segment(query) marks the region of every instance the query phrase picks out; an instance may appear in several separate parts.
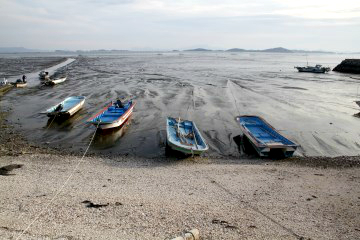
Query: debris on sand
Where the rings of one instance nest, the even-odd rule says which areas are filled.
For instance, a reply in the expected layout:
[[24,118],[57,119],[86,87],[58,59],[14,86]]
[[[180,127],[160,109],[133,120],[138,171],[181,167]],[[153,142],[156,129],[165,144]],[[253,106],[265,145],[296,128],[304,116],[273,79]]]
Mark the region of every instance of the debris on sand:
[[14,169],[20,168],[24,165],[20,164],[9,164],[11,165],[4,166],[0,168],[0,175],[5,176],[15,175],[16,174],[12,174],[8,173],[10,172]]
[[86,205],[87,208],[98,208],[105,207],[109,205],[109,203],[105,204],[95,204],[92,202],[88,200],[86,200],[81,203],[87,204]]

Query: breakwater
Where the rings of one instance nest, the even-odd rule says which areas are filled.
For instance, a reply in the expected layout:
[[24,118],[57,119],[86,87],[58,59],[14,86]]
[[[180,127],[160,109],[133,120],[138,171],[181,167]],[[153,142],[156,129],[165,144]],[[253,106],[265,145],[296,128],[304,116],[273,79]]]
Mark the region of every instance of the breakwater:
[[351,73],[360,74],[360,59],[345,59],[338,65],[332,70],[334,71],[344,73]]

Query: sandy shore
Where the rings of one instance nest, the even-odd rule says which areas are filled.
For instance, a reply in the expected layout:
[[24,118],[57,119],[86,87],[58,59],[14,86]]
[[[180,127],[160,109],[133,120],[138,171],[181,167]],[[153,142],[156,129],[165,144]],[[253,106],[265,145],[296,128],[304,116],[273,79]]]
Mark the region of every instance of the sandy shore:
[[154,159],[113,158],[85,157],[77,170],[75,167],[81,158],[42,154],[25,154],[20,156],[0,156],[0,166],[19,164],[23,166],[8,172],[1,170],[0,207],[0,235],[6,239],[15,239],[51,200],[56,192],[72,173],[72,178],[48,208],[21,238],[24,239],[170,239],[189,229],[198,228],[203,239],[360,239],[359,217],[360,175],[359,168],[338,168],[308,167],[290,161],[286,162],[255,160],[225,160],[198,158],[182,160]]

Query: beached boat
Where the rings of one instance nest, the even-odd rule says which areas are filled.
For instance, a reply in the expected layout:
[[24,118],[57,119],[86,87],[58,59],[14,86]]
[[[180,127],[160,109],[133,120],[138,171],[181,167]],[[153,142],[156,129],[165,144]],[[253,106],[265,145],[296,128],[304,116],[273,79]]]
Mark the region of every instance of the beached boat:
[[83,107],[86,97],[82,96],[72,96],[67,98],[63,101],[55,105],[43,112],[42,113],[47,115],[49,117],[70,117],[80,110]]
[[55,85],[63,82],[66,81],[67,77],[63,77],[63,78],[54,79],[50,79],[44,82],[44,84],[49,86],[51,85]]
[[111,102],[100,111],[88,120],[88,122],[93,124],[97,126],[101,129],[108,129],[112,128],[121,127],[127,120],[131,115],[135,106],[136,102],[129,100],[127,103],[123,104],[122,108],[115,103]]
[[301,67],[296,66],[293,68],[295,68],[300,72],[304,72],[319,73],[323,73],[331,71],[329,67],[322,67],[322,65],[318,65],[320,64],[316,65],[315,67],[311,66]]
[[187,154],[192,154],[199,155],[205,151],[209,148],[201,134],[196,125],[193,121],[176,119],[169,117],[167,119],[167,145],[172,149]]
[[43,71],[42,70],[39,74],[39,78],[42,79],[47,79],[45,78],[49,77],[49,72]]
[[17,88],[23,88],[27,86],[27,82],[25,81],[20,80],[22,79],[17,79],[16,82],[10,83],[13,85]]
[[248,139],[257,152],[261,157],[265,156],[269,156],[271,151],[282,151],[285,157],[291,157],[297,148],[297,144],[289,140],[277,131],[268,123],[260,117],[256,116],[240,116],[236,118],[236,119],[240,125],[240,127],[243,133]]
[[27,86],[27,83],[25,82],[26,83],[22,82],[17,82],[13,85],[15,85],[15,87],[19,88],[23,88]]

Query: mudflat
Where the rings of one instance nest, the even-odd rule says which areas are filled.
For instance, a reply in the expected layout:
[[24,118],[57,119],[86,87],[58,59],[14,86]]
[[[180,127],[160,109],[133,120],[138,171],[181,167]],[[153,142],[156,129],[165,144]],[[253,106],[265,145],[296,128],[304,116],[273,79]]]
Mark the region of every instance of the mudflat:
[[[256,115],[262,117],[283,134],[299,145],[296,156],[349,156],[358,155],[360,151],[360,143],[357,130],[360,126],[360,119],[355,116],[360,110],[356,103],[358,82],[353,75],[330,72],[325,74],[299,73],[293,66],[306,64],[306,58],[303,54],[238,53],[197,53],[183,52],[179,53],[165,52],[163,53],[126,53],[110,55],[97,55],[67,56],[76,60],[56,70],[60,76],[67,76],[66,82],[52,87],[41,87],[37,72],[28,75],[28,88],[9,92],[1,103],[3,109],[11,111],[7,119],[10,124],[27,139],[36,145],[62,149],[75,154],[83,149],[94,130],[93,126],[86,124],[86,120],[119,96],[131,98],[137,102],[132,119],[127,130],[98,134],[89,151],[100,155],[126,155],[138,157],[163,157],[166,139],[165,126],[166,117],[179,117],[195,121],[210,148],[205,157],[248,157],[239,152],[239,147],[234,139],[241,134],[238,124],[234,118],[239,115]],[[51,123],[48,118],[38,113],[62,101],[68,96],[86,96],[84,108],[67,121]],[[37,56],[37,61],[20,58],[18,64],[10,58],[0,59],[1,64],[16,67],[38,63],[38,69],[53,62],[53,58]],[[321,63],[325,66],[335,67],[344,56],[332,54],[314,54],[308,57],[311,65]]]

